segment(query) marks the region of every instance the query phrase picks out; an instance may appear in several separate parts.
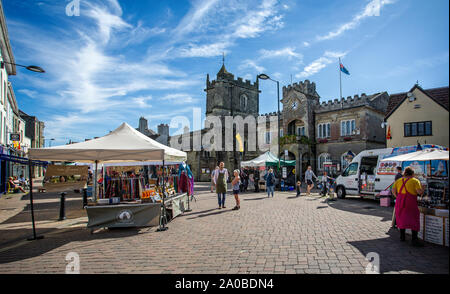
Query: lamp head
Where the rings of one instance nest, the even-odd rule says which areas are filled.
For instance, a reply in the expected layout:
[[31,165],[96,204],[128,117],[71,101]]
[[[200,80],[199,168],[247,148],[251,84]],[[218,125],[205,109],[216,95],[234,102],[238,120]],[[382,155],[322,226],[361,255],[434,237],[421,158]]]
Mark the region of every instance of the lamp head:
[[25,68],[31,71],[41,73],[45,73],[45,70],[38,66],[30,65],[32,66],[28,66]]
[[263,73],[261,74],[259,74],[258,77],[259,79],[266,80],[271,78],[267,75]]

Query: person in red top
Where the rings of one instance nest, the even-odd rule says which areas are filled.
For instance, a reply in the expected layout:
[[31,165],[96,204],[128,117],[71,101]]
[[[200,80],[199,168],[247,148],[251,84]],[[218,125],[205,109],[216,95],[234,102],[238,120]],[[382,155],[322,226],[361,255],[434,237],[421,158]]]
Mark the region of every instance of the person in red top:
[[412,246],[424,246],[418,239],[418,232],[420,229],[420,214],[417,201],[417,196],[422,194],[424,191],[419,180],[414,177],[414,170],[410,167],[405,168],[403,177],[397,180],[394,184],[392,191],[393,194],[396,198],[395,207],[395,216],[396,222],[401,234],[400,239],[401,241],[405,241],[405,229],[411,229],[412,233]]

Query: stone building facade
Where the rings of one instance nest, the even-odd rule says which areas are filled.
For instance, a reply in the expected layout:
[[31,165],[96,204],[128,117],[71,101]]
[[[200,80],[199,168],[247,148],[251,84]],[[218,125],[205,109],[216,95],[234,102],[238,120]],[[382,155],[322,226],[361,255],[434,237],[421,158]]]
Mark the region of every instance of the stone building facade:
[[152,130],[148,128],[148,121],[144,117],[140,117],[139,122],[139,126],[135,129],[138,131],[156,141],[165,145],[169,145],[169,125],[167,124],[160,124],[156,127],[158,128],[157,133]]
[[[308,80],[282,87],[282,101],[283,107],[280,116],[281,131],[280,150],[278,150],[278,134],[277,113],[259,114],[259,90],[258,79],[254,84],[248,80],[244,81],[240,78],[235,79],[234,75],[228,72],[223,64],[217,75],[216,80],[211,81],[208,74],[206,78],[206,117],[213,115],[220,117],[222,122],[222,146],[226,129],[224,122],[224,116],[253,116],[257,120],[262,117],[266,119],[265,127],[258,128],[258,132],[263,132],[269,150],[274,154],[288,160],[297,160],[297,166],[289,168],[288,172],[293,180],[300,178],[309,164],[318,174],[327,168],[334,173],[342,171],[348,163],[345,159],[347,154],[351,153],[355,154],[368,149],[385,148],[386,144],[384,129],[380,126],[383,122],[390,96],[385,92],[376,93],[371,95],[363,94],[321,103],[317,92],[315,83]],[[256,157],[266,151],[257,150],[253,151],[248,150],[249,137],[247,131],[243,137],[244,145],[244,152],[230,151],[204,151],[206,150],[191,151],[195,137],[203,137],[208,131],[208,127],[194,132],[185,131],[185,136],[190,139],[185,141],[182,150],[187,151],[188,157],[187,162],[191,167],[197,181],[209,181],[211,172],[219,162],[224,161],[226,167],[230,170],[238,168],[241,161],[249,160]],[[183,135],[171,136],[169,142],[176,141],[180,147]],[[233,128],[233,147],[236,147],[235,130]],[[275,120],[275,128],[268,123],[270,119]]]
[[345,168],[348,163],[346,159],[347,155],[352,153],[356,155],[363,150],[381,148],[385,148],[386,144],[384,129],[380,126],[383,122],[389,100],[387,92],[376,93],[371,95],[362,94],[320,103],[315,83],[305,79],[305,81],[283,87],[282,134],[280,156],[284,157],[284,150],[288,150],[288,159],[297,160],[296,177],[301,177],[309,164],[319,174],[324,170],[337,174]]
[[[222,150],[226,150],[225,145],[232,142],[225,142],[225,133],[228,131],[232,132],[233,136],[232,146],[234,151],[206,151],[202,145],[201,151],[191,151],[194,145],[194,138],[198,137],[202,138],[211,129],[207,128],[198,131],[188,132],[189,139],[186,145],[182,149],[187,152],[188,156],[187,162],[191,167],[197,181],[206,181],[210,180],[210,173],[222,160],[228,170],[238,169],[241,161],[252,159],[260,154],[259,150],[249,151],[249,142],[248,129],[244,129],[244,134],[240,133],[243,141],[244,152],[240,153],[237,148],[238,144],[235,137],[237,133],[235,124],[232,125],[233,131],[226,125],[225,120],[226,116],[234,118],[238,116],[245,118],[251,116],[256,120],[259,114],[259,90],[258,81],[253,83],[249,80],[244,80],[239,77],[235,78],[233,74],[228,72],[223,64],[216,76],[216,80],[211,80],[208,73],[206,80],[206,112],[207,117],[215,116],[220,119],[222,128]],[[172,136],[169,140],[177,140],[180,144],[182,141],[182,135]]]

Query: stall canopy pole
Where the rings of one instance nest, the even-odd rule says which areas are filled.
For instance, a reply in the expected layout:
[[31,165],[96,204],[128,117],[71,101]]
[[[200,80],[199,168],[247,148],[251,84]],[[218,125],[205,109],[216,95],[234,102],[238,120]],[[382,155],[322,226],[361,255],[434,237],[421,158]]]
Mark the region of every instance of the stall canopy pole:
[[96,202],[97,200],[97,172],[98,160],[95,160],[94,176],[93,191],[93,201]]
[[162,214],[160,220],[160,227],[156,230],[159,231],[165,231],[169,228],[165,226],[165,224],[167,220],[166,216],[165,197],[165,161],[163,158],[163,165],[162,178],[163,176],[162,185]]
[[30,186],[29,184],[30,189],[29,192],[30,202],[31,212],[32,224],[33,236],[29,237],[30,238],[26,239],[30,241],[33,240],[43,239],[43,236],[37,236],[36,234],[35,223],[34,214],[33,195],[33,171],[32,162],[33,161],[29,160],[29,178]]

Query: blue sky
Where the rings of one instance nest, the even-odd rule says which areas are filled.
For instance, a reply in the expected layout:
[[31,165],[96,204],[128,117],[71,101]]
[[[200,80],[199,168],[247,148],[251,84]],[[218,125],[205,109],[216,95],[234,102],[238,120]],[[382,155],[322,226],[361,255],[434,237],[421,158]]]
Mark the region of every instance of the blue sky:
[[[226,68],[235,75],[254,81],[257,74],[263,72],[280,81],[281,86],[306,79],[314,82],[322,101],[339,98],[339,81],[338,60],[339,56],[351,75],[343,77],[343,97],[385,91],[393,93],[408,91],[417,80],[424,89],[449,85],[449,5],[447,0],[422,1],[418,0],[302,0],[273,0],[249,1],[227,0],[182,1],[80,0],[80,16],[68,16],[65,9],[70,0],[30,0],[26,1],[2,0],[16,63],[41,65],[47,72],[39,75],[19,68],[16,76],[11,77],[20,109],[46,122],[45,137],[57,139],[53,145],[104,135],[124,121],[137,128],[139,116],[145,116],[154,131],[159,123],[169,123],[174,116],[192,117],[193,108],[200,107],[203,115],[205,111],[205,81],[207,72],[213,79],[221,66],[224,51]],[[276,111],[276,85],[264,80],[261,84],[260,113]],[[171,128],[172,134],[179,128]]]

